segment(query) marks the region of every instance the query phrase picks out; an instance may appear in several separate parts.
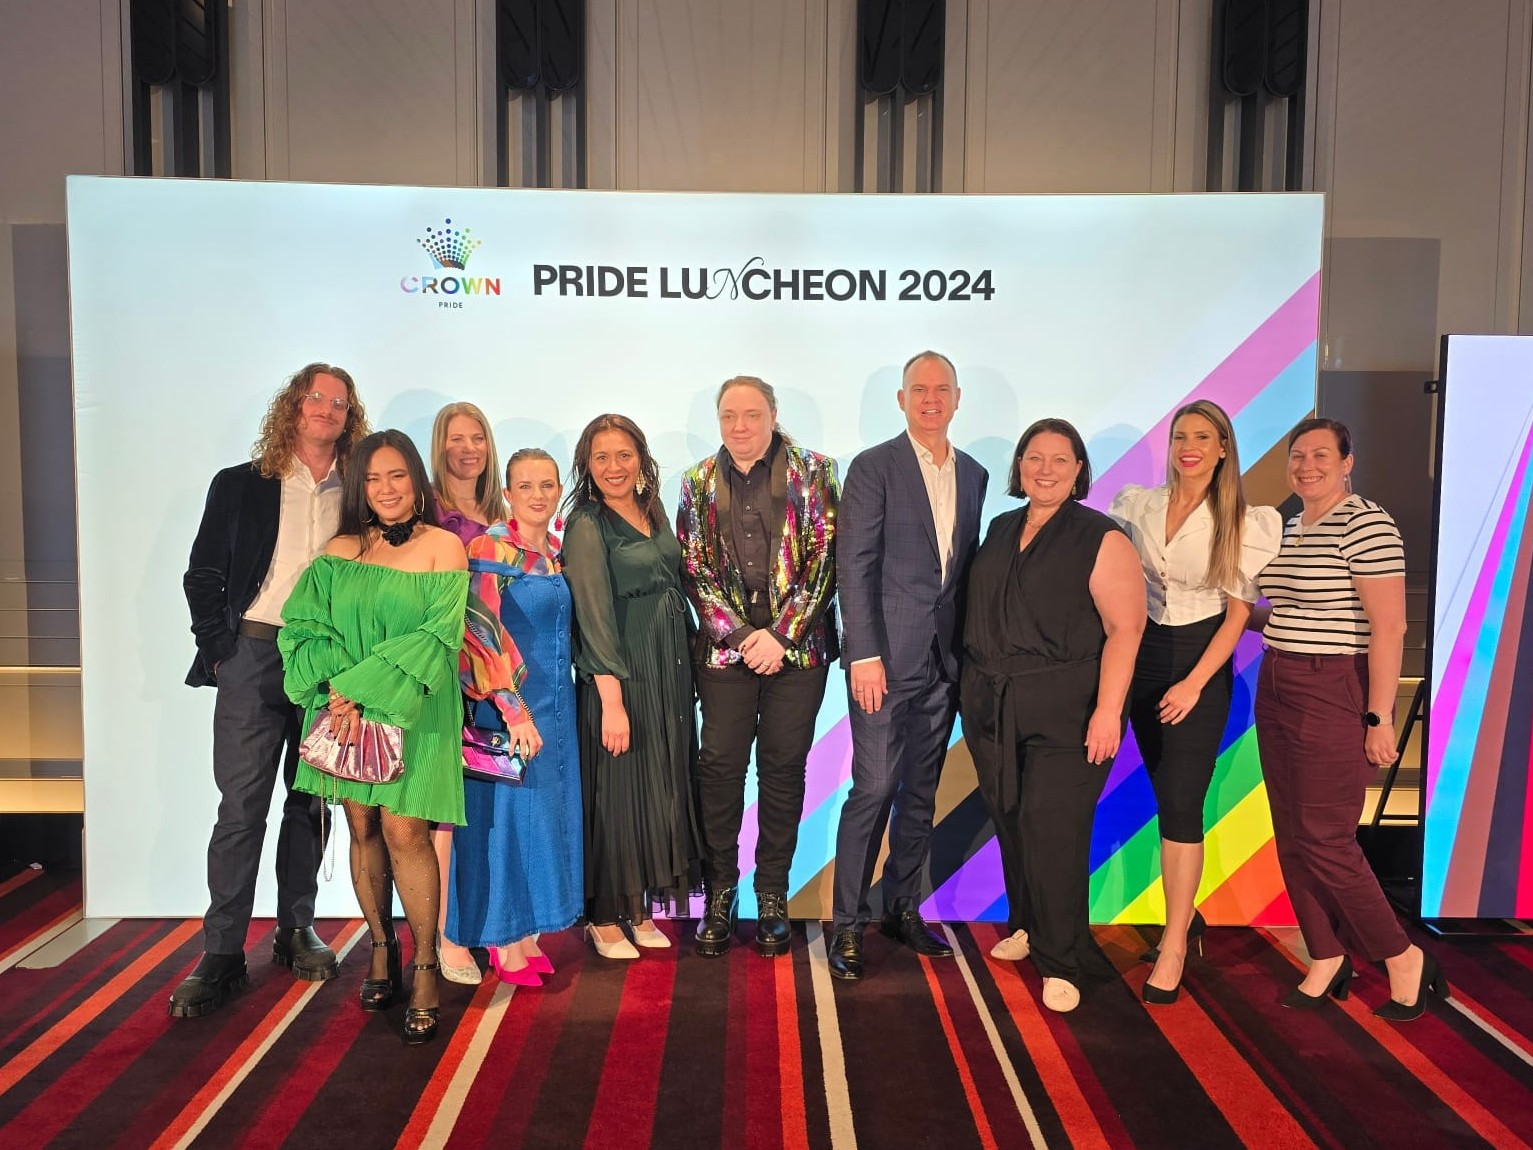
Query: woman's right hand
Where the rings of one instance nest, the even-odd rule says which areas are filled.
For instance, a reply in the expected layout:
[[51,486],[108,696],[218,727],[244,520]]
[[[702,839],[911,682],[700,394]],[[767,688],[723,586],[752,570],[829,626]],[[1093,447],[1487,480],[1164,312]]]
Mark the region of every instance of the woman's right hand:
[[604,702],[602,708],[602,745],[612,756],[619,756],[627,752],[630,746],[630,725],[626,710],[620,702],[614,705]]
[[337,694],[331,693],[328,704],[331,716],[331,728],[338,742],[345,744],[355,744],[360,736],[360,709],[355,702]]
[[530,719],[508,726],[508,737],[513,754],[519,754],[525,761],[535,757],[541,750],[543,741],[533,721]]

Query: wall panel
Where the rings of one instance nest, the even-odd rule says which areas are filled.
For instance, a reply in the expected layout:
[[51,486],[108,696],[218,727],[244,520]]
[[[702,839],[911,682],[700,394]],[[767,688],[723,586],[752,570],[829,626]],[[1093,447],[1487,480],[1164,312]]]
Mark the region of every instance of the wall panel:
[[[994,192],[1136,192],[1171,189],[1171,140],[1156,141],[1157,118],[1163,123],[1176,97],[1164,56],[1176,53],[1175,7],[1139,0],[1080,0],[1065,5],[1050,0],[970,0],[968,38],[971,83],[966,100],[973,128],[964,190]],[[1165,149],[1165,160],[1158,155],[1157,143]]]
[[276,145],[272,175],[297,180],[385,183],[446,184],[460,183],[459,149],[474,146],[472,137],[460,140],[459,117],[475,110],[460,104],[462,53],[457,22],[464,17],[456,0],[327,0],[323,3],[304,3],[299,0],[268,0],[266,54],[281,53],[280,67],[268,66],[267,109],[268,138]]
[[[1523,30],[1527,0],[1344,0],[1331,4],[1327,26],[1334,43],[1330,123],[1321,128],[1330,152],[1327,179],[1332,240],[1368,240],[1374,243],[1332,244],[1327,286],[1346,284],[1347,291],[1326,291],[1326,367],[1352,371],[1435,367],[1436,335],[1447,331],[1482,332],[1511,329],[1517,319],[1500,253],[1520,249],[1527,121],[1526,97],[1514,98],[1508,116],[1508,93],[1524,91],[1528,55]],[[1372,306],[1375,293],[1395,292],[1396,250],[1404,241],[1435,243],[1440,261],[1437,281],[1418,288],[1437,297],[1398,310],[1393,321]],[[1435,327],[1423,328],[1419,317],[1435,310]]]
[[619,151],[631,164],[619,174],[619,186],[657,190],[788,191],[820,190],[825,186],[824,141],[825,137],[827,24],[825,0],[785,0],[765,4],[749,0],[618,0],[618,26],[629,31],[617,44],[632,57],[616,61],[619,101],[631,90],[634,104],[618,107]]

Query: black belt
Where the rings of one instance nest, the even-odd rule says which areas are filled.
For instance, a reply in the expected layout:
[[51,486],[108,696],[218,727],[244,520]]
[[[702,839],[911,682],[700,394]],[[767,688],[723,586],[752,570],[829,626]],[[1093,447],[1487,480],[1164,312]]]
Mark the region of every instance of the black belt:
[[970,665],[983,679],[993,698],[994,730],[991,742],[997,768],[993,779],[978,779],[980,788],[997,812],[1008,813],[1020,804],[1020,780],[1014,723],[1012,688],[1019,681],[1035,675],[1048,674],[1099,664],[1100,657],[1063,662],[1032,654],[1018,654],[982,663],[972,657]]
[[242,618],[237,627],[237,633],[242,636],[269,641],[276,641],[281,628],[267,623]]

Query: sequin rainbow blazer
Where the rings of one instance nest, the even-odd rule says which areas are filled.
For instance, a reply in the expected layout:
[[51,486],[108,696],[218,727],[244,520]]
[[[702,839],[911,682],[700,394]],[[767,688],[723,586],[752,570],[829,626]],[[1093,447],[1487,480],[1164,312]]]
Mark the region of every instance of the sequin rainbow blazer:
[[[773,457],[771,471],[771,570],[767,588],[772,630],[788,642],[784,663],[798,669],[830,664],[839,653],[834,603],[835,581],[834,536],[839,487],[834,460],[781,439]],[[676,528],[683,552],[682,584],[697,613],[701,629],[693,658],[701,665],[721,668],[739,662],[742,656],[726,644],[725,638],[749,622],[748,593],[719,525],[728,523],[730,489],[725,468],[733,466],[726,450],[701,461],[682,476]]]

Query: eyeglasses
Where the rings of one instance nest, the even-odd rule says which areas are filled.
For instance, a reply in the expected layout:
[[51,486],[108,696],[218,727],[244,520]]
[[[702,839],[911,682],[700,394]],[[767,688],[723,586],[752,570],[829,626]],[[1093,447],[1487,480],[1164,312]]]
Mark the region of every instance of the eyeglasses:
[[316,391],[307,394],[302,397],[304,402],[316,405],[321,405],[328,402],[333,409],[338,412],[346,412],[350,405],[348,400],[344,398],[331,398],[320,392]]

